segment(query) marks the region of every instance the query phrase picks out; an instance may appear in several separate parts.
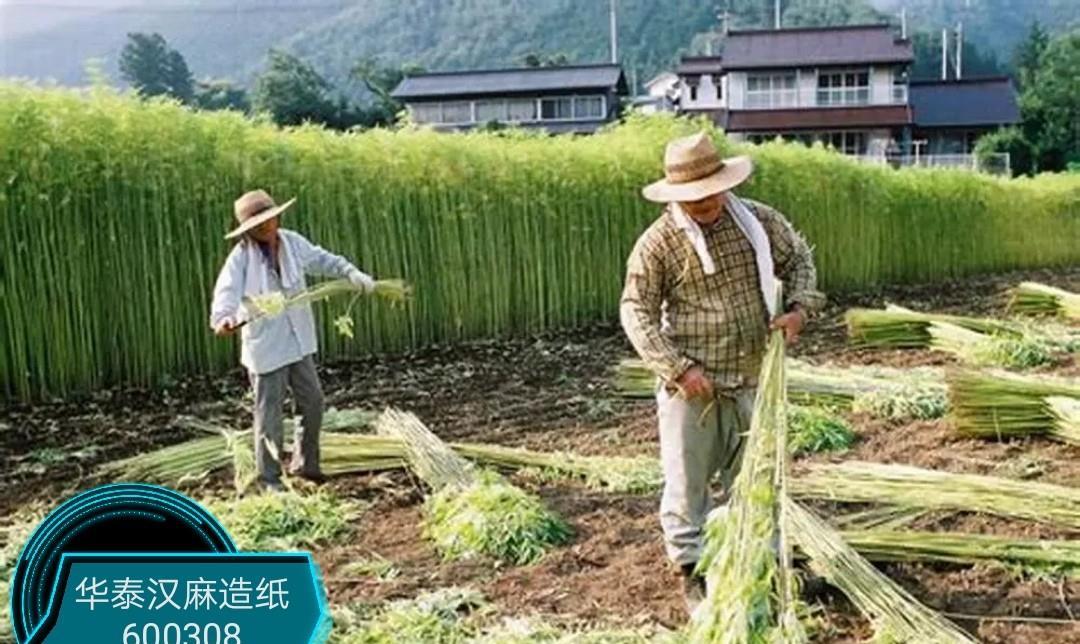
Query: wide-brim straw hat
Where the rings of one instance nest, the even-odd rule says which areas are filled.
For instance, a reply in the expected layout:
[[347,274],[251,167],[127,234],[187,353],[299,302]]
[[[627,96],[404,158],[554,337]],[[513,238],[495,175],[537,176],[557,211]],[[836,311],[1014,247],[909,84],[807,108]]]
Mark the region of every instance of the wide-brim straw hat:
[[283,204],[277,205],[267,192],[263,190],[254,190],[246,193],[234,202],[234,211],[236,218],[240,225],[225,235],[225,239],[232,239],[242,235],[265,222],[280,215],[295,202],[296,198],[291,199]]
[[700,133],[671,141],[666,148],[664,162],[665,178],[643,188],[642,195],[650,201],[661,203],[697,201],[735,188],[749,178],[753,170],[753,164],[748,156],[739,156],[722,159],[708,134]]

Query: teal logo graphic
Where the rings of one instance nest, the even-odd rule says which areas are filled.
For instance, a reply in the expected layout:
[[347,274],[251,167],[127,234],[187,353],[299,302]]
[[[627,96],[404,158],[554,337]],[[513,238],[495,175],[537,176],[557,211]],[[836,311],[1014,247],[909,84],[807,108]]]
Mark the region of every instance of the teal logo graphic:
[[123,644],[317,644],[326,641],[330,627],[325,593],[316,565],[309,553],[237,553],[232,539],[216,519],[191,499],[167,488],[139,483],[101,486],[73,497],[51,513],[35,531],[21,553],[10,588],[13,626],[18,644],[62,644],[92,641],[115,642]]

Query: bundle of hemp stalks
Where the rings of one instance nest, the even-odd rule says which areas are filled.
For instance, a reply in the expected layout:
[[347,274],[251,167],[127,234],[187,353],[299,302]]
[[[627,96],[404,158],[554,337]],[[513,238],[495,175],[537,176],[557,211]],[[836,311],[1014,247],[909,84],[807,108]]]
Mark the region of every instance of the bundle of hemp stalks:
[[1035,282],[1022,282],[1012,290],[1008,307],[1011,312],[1029,315],[1045,315],[1062,317],[1067,319],[1080,321],[1080,295],[1066,290]]
[[1071,444],[1080,445],[1080,432],[1077,406],[1080,402],[1080,381],[1042,376],[1036,377],[997,372],[991,373],[967,371],[949,375],[948,382],[953,425],[961,435],[1000,438],[1040,434]]
[[853,461],[834,464],[816,463],[804,465],[790,483],[791,496],[798,499],[818,499],[856,503],[877,503],[902,507],[976,512],[1080,530],[1080,489],[1043,483],[969,474],[958,474],[901,465]]
[[706,575],[708,596],[692,617],[690,642],[806,642],[807,636],[797,617],[791,553],[786,524],[780,502],[786,487],[786,392],[783,337],[777,332],[771,336],[763,364],[742,466],[732,485],[729,503],[711,513],[706,525],[704,553],[698,567]]
[[[897,420],[938,418],[946,412],[947,400],[943,370],[931,367],[919,367],[912,369],[896,369],[885,367],[815,365],[799,360],[789,359],[787,363],[787,383],[788,395],[793,402],[808,405],[843,408],[868,413],[876,417]],[[656,377],[639,359],[628,359],[619,363],[615,369],[615,385],[622,395],[629,398],[648,398],[655,395]]]
[[[209,435],[98,466],[96,474],[116,480],[136,480],[180,487],[205,481],[209,475],[233,465],[235,478],[244,481],[255,464],[250,431],[236,431],[223,426],[183,417],[177,420],[178,425],[205,431]],[[654,491],[662,485],[662,476],[658,461],[653,457],[587,456],[564,452],[542,452],[487,444],[455,443],[450,446],[467,459],[488,466],[507,469],[531,468],[561,476],[580,478],[590,487],[621,493],[642,493]],[[363,409],[329,410],[324,416],[322,440],[324,474],[335,475],[407,468],[406,453],[402,442],[397,438],[339,431],[365,427],[378,415]]]
[[869,530],[846,530],[841,532],[843,540],[861,555],[872,561],[892,562],[936,561],[960,564],[972,564],[984,561],[1009,562],[1032,570],[1047,569],[1063,570],[1072,574],[1080,569],[1080,542],[1073,540],[1032,540],[992,535],[873,529]]
[[571,533],[568,525],[544,507],[540,499],[514,486],[493,471],[481,471],[454,451],[411,414],[388,408],[375,424],[378,434],[401,440],[410,467],[433,491],[425,502],[424,532],[446,559],[469,559],[484,555],[508,564],[521,565],[535,562],[549,549],[568,540]]
[[879,571],[853,549],[840,534],[806,509],[789,498],[783,498],[790,533],[794,536],[801,551],[809,557],[811,567],[843,592],[873,624],[877,641],[937,644],[952,643],[975,643],[974,639],[939,614],[923,605],[895,582]]
[[931,348],[948,352],[970,364],[1025,369],[1049,363],[1054,359],[1055,352],[1061,348],[1050,338],[1013,324],[981,318],[922,313],[889,304],[885,310],[851,309],[845,316],[850,340],[855,346],[881,348]]
[[799,403],[842,406],[856,412],[868,413],[874,417],[897,420],[917,420],[939,418],[946,412],[948,403],[944,369],[932,367],[919,367],[904,369],[874,366],[859,366],[841,367],[830,365],[816,365],[796,360],[788,360],[788,391],[792,400]]
[[[254,479],[254,455],[250,430],[236,430],[188,416],[180,416],[173,423],[178,427],[205,432],[206,436],[114,461],[101,464],[96,471],[97,476],[114,479],[155,483],[177,487],[187,487],[205,482],[210,475],[232,465],[234,469],[234,484],[238,491],[243,491]],[[369,426],[376,416],[373,412],[360,409],[341,409],[331,408],[324,413],[322,429],[327,432],[353,429]],[[285,428],[286,435],[292,435],[297,419],[286,419]]]
[[[278,291],[244,299],[249,321],[265,317],[273,317],[281,314],[288,308],[317,302],[341,294],[359,295],[363,291],[347,279],[339,279],[319,283],[290,296]],[[412,294],[411,287],[401,279],[376,280],[374,295],[394,303],[406,302]]]

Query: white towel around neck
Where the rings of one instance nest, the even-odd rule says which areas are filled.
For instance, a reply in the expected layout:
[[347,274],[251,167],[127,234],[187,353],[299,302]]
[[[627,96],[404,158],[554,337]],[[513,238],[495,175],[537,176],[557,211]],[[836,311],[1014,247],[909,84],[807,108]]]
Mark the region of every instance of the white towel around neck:
[[[728,211],[741,231],[749,241],[754,251],[758,269],[760,290],[771,319],[777,315],[777,296],[779,285],[774,273],[774,268],[768,236],[764,227],[746,204],[730,191],[725,194]],[[703,271],[706,275],[714,275],[717,271],[715,263],[708,251],[703,232],[697,222],[686,213],[676,201],[671,206],[676,225],[685,232],[701,263]]]
[[[275,290],[270,283],[270,270],[265,266],[267,261],[258,243],[252,240],[246,240],[242,242],[245,246],[244,250],[247,256],[245,276],[244,297],[269,293]],[[280,266],[280,282],[281,290],[288,293],[304,288],[303,274],[295,249],[291,248],[286,237],[281,234],[278,249],[278,258]],[[246,316],[253,318],[255,311],[245,310]]]

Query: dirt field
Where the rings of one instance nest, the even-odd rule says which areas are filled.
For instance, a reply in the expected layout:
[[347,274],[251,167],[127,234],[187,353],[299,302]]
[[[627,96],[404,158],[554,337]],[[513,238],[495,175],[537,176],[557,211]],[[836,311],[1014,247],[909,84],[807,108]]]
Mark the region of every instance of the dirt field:
[[[685,620],[678,576],[663,558],[655,496],[605,494],[569,483],[545,484],[518,475],[515,481],[539,494],[574,527],[575,539],[531,567],[501,569],[487,563],[445,564],[419,534],[421,490],[404,473],[340,477],[328,483],[336,492],[370,503],[352,543],[317,552],[332,602],[389,600],[448,585],[468,585],[484,592],[501,615],[539,614],[556,623],[678,627]],[[490,341],[455,347],[435,347],[410,355],[322,366],[329,406],[378,408],[391,404],[414,412],[443,438],[593,454],[656,454],[657,448],[652,404],[619,399],[611,390],[609,367],[632,352],[616,327],[600,327],[522,340]],[[169,424],[181,412],[240,426],[247,425],[245,376],[238,370],[225,377],[186,380],[167,391],[113,390],[84,399],[0,409],[0,509],[4,514],[34,499],[52,499],[98,483],[87,475],[95,464],[189,437]],[[1068,623],[1080,610],[1080,580],[1027,578],[1002,566],[888,565],[887,572],[926,604],[951,614],[983,642],[1080,642],[1080,625]],[[859,438],[853,450],[834,457],[900,463],[944,470],[1020,477],[1080,487],[1080,452],[1039,438],[1002,443],[955,438],[946,420],[902,425],[852,416]],[[851,296],[834,302],[808,332],[795,353],[811,360],[895,365],[950,364],[950,357],[926,352],[865,352],[846,348],[840,316],[850,305],[877,306],[888,300],[916,309],[985,314],[1000,313],[1004,287],[1029,278],[1080,290],[1079,269],[1003,276]],[[962,514],[922,518],[918,528],[1045,537],[1080,537],[1031,524]],[[870,635],[869,626],[839,594],[824,599],[818,642],[853,642]],[[374,555],[390,560],[399,574],[388,580],[346,574],[345,564]],[[1079,374],[1077,363],[1058,364],[1054,372]]]

